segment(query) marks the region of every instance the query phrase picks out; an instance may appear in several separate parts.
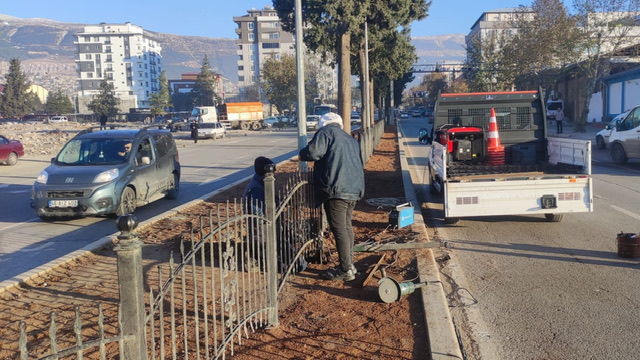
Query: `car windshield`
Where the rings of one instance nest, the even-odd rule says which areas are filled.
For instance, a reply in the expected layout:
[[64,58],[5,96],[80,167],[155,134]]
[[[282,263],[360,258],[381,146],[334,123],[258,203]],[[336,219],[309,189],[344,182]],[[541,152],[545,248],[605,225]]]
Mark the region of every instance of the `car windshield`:
[[80,139],[72,139],[65,145],[56,158],[57,164],[70,165],[96,165],[117,164],[125,162],[128,158],[133,139],[103,139],[84,138]]

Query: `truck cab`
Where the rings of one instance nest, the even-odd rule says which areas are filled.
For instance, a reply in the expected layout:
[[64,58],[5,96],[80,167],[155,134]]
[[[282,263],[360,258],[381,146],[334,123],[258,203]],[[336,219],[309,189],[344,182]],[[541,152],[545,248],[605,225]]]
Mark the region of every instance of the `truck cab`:
[[217,111],[215,106],[198,106],[193,109],[189,118],[189,122],[196,121],[200,123],[207,123],[218,122],[218,118]]
[[640,158],[640,105],[631,110],[627,116],[616,124],[609,137],[610,148],[612,160],[615,163],[622,164],[627,162],[629,158]]

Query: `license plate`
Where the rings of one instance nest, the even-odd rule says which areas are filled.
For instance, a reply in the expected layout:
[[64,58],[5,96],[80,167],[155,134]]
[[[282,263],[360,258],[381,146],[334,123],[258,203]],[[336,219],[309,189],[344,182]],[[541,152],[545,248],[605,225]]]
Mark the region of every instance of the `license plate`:
[[73,207],[77,207],[78,205],[78,200],[50,200],[48,203],[50,208],[58,208]]

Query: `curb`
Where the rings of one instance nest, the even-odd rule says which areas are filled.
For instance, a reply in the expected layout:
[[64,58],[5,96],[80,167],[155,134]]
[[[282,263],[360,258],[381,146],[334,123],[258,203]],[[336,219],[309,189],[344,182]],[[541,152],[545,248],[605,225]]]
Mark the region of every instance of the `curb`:
[[[111,243],[117,238],[119,232],[114,233],[106,236],[66,255],[18,275],[6,280],[0,282],[0,296],[11,289],[16,288],[40,276],[44,276],[61,266],[74,261],[81,257],[86,255]],[[193,206],[215,195],[239,184],[250,179],[254,175],[250,175],[222,188],[215,190],[200,197],[170,210],[166,211],[140,223],[136,229],[141,229],[165,218],[172,216],[185,209]],[[280,161],[276,166],[291,160],[291,159]]]
[[[420,291],[423,303],[427,335],[430,346],[430,359],[438,360],[443,359],[463,359],[460,347],[446,297],[433,251],[428,249],[426,258],[418,258],[418,269],[420,282],[429,282],[429,285],[422,287]],[[400,163],[406,200],[412,203],[414,207],[414,223],[411,230],[419,233],[429,242],[429,238],[421,211],[420,203],[417,199],[406,157],[401,133],[397,130]]]

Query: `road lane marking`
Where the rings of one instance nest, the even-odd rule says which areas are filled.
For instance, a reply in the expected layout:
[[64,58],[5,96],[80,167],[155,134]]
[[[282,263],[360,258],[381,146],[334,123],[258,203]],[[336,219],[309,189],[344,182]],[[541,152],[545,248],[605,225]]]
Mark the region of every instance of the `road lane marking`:
[[610,207],[617,211],[618,211],[631,217],[637,219],[635,220],[640,220],[640,214],[635,213],[619,207],[615,205],[610,205]]
[[19,252],[29,252],[40,251],[52,245],[52,242],[47,242],[37,247],[26,249],[28,248],[21,249],[17,251]]

